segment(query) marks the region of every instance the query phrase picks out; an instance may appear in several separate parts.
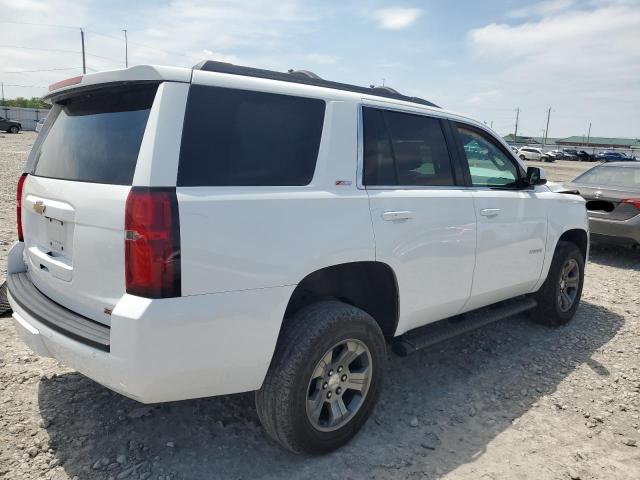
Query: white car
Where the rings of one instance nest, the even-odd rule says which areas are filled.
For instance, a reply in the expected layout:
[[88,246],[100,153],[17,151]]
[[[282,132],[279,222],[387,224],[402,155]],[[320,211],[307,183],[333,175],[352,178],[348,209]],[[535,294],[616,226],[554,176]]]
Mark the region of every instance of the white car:
[[540,160],[543,154],[541,148],[531,147],[521,147],[518,151],[517,156],[522,160]]
[[35,132],[38,133],[41,131],[44,124],[46,120],[46,116],[45,118],[42,118],[37,121],[35,127]]
[[282,73],[205,61],[192,69],[148,66],[90,74],[53,85],[47,99],[53,104],[50,127],[37,138],[18,188],[18,242],[10,249],[7,284],[17,332],[36,354],[53,357],[122,395],[147,403],[256,391],[257,412],[268,434],[291,451],[329,451],[349,441],[370,415],[381,390],[388,345],[402,355],[496,320],[528,310],[536,320],[555,326],[571,320],[579,304],[588,249],[588,222],[583,198],[549,191],[540,168],[525,168],[502,140],[480,122],[444,110],[429,102],[385,89],[359,87],[326,81],[305,72]]

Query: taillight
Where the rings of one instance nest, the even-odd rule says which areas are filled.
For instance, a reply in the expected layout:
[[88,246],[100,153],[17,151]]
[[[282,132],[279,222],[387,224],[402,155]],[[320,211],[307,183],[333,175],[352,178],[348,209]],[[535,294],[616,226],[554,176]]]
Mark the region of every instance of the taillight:
[[623,200],[623,203],[631,204],[635,206],[636,208],[640,210],[640,198],[630,198],[632,199],[627,199]]
[[180,234],[178,205],[175,188],[155,187],[132,187],[126,201],[125,216],[125,261],[126,291],[130,294],[150,298],[164,298],[181,296]]
[[18,240],[23,243],[24,240],[21,213],[22,207],[22,203],[23,191],[24,183],[28,175],[27,173],[23,173],[20,177],[18,181],[17,188],[16,209],[17,219],[17,228]]

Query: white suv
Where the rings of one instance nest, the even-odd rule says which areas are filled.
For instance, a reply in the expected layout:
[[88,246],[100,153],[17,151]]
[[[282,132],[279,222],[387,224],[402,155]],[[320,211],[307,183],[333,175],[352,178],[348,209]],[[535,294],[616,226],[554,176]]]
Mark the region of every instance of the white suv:
[[326,81],[306,72],[281,73],[206,61],[191,69],[145,66],[86,75],[53,85],[46,98],[54,105],[33,148],[19,186],[18,241],[9,252],[9,298],[19,336],[38,354],[54,357],[109,388],[142,402],[161,402],[255,390],[258,414],[268,434],[291,451],[328,451],[348,441],[366,421],[380,393],[388,344],[401,355],[527,309],[539,321],[556,326],[571,320],[579,304],[588,245],[588,222],[583,198],[549,191],[540,168],[525,169],[506,144],[481,123],[446,111],[426,101],[382,88],[365,88]]
[[517,154],[521,160],[541,160],[543,154],[541,148],[529,147],[522,147],[518,150]]

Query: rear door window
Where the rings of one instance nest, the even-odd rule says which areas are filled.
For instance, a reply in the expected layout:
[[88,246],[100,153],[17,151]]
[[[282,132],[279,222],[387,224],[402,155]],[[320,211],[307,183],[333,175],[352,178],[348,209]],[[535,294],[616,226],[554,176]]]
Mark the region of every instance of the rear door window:
[[153,83],[101,89],[71,97],[56,104],[59,112],[35,156],[33,173],[37,176],[76,181],[107,184],[128,185],[132,183],[140,147],[152,104],[157,90],[157,84]]
[[178,186],[301,186],[310,184],[314,173],[322,132],[326,104],[324,100],[260,92],[196,85],[191,85],[189,94],[183,130],[178,177]]
[[444,134],[439,120],[431,117],[364,107],[363,111],[364,155],[364,177],[363,181],[364,185],[394,186],[450,186],[455,184],[453,175],[452,166]]

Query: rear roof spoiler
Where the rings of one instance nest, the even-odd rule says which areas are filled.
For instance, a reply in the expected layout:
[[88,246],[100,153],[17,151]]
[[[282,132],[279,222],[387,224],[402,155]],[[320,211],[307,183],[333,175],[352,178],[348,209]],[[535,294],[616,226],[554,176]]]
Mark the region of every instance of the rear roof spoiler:
[[389,87],[365,87],[325,80],[313,73],[305,70],[290,70],[287,72],[281,72],[235,65],[230,63],[208,60],[204,60],[193,66],[194,70],[222,73],[274,80],[322,87],[376,96],[398,100],[439,108],[439,106],[427,100],[417,97],[406,96],[401,94]]

